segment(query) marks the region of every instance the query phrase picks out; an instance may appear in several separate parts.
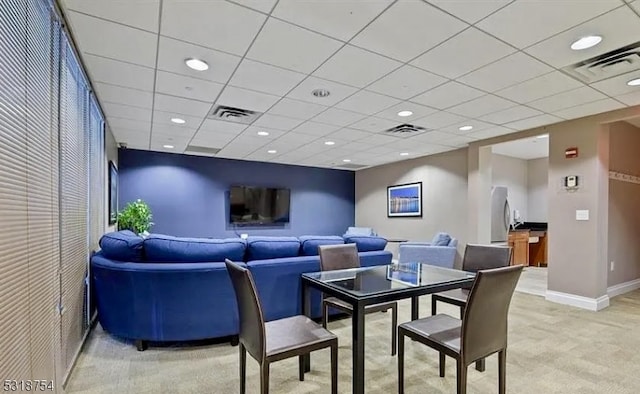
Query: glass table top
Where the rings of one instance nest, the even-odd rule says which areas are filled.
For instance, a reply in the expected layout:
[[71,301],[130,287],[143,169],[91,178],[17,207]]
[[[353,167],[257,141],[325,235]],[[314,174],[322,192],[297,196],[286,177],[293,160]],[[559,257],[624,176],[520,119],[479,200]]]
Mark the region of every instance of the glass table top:
[[419,263],[404,263],[370,267],[309,273],[302,274],[304,277],[352,294],[357,297],[390,292],[396,289],[401,289],[441,285],[453,282],[467,281],[475,277],[474,273],[453,269],[445,268]]

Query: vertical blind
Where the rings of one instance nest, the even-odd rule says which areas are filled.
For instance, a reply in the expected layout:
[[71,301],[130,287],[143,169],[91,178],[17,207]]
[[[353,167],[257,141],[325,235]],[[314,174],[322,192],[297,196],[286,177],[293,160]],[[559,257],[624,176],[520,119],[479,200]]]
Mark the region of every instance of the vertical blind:
[[105,229],[105,155],[103,118],[84,78],[79,64],[61,28],[51,0],[3,0],[0,4],[0,161],[0,302],[0,375],[4,379],[37,379],[54,381],[56,392],[62,392],[62,379],[68,374],[88,329],[86,276],[90,252]]

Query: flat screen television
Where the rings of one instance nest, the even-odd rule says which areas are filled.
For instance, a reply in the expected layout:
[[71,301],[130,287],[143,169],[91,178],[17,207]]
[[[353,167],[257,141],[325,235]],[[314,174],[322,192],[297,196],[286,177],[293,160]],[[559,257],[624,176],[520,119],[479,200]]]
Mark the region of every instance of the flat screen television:
[[290,190],[285,188],[256,187],[252,186],[232,186],[230,189],[229,217],[230,223],[240,225],[262,225],[288,223],[290,214]]

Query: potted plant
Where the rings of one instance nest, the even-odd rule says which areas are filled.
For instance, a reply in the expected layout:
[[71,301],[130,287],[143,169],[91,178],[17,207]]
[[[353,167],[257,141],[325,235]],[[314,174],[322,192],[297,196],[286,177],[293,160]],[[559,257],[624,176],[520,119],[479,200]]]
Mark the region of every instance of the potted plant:
[[117,216],[117,222],[118,230],[130,230],[137,234],[144,236],[148,235],[148,231],[153,224],[151,221],[152,215],[150,208],[145,202],[138,198],[136,201],[128,203],[126,207],[119,212]]

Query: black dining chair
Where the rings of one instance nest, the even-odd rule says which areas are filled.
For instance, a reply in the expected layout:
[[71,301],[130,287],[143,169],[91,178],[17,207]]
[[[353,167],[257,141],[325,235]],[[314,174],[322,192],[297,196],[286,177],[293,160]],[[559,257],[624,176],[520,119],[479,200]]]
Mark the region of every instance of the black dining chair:
[[445,377],[445,356],[455,357],[457,364],[457,394],[466,394],[467,376],[467,367],[474,362],[498,352],[499,371],[498,394],[506,394],[506,363],[508,312],[513,293],[522,269],[522,265],[514,266],[478,271],[469,294],[468,302],[461,320],[445,314],[441,314],[401,324],[398,328],[398,394],[404,394],[404,340],[405,336],[424,344],[440,352],[439,362],[440,376]]
[[[355,268],[361,267],[356,244],[340,244],[338,245],[322,245],[318,247],[319,251],[321,271],[326,271]],[[392,316],[391,338],[392,336],[391,353],[392,356],[396,354],[397,316],[397,302],[386,302],[377,304],[367,305],[365,308],[365,314],[376,312],[382,312],[391,309]],[[326,329],[329,312],[329,308],[335,308],[347,314],[353,314],[353,310],[352,305],[337,298],[323,296],[322,307],[322,324]]]
[[246,394],[246,355],[247,351],[260,365],[260,394],[269,394],[269,372],[271,363],[295,356],[299,356],[299,380],[304,381],[304,356],[313,351],[329,347],[331,351],[331,394],[337,394],[338,372],[337,373],[338,341],[336,336],[305,316],[300,315],[267,322],[264,319],[261,305],[251,273],[245,268],[226,259],[225,263],[235,291],[239,312],[240,394]]

